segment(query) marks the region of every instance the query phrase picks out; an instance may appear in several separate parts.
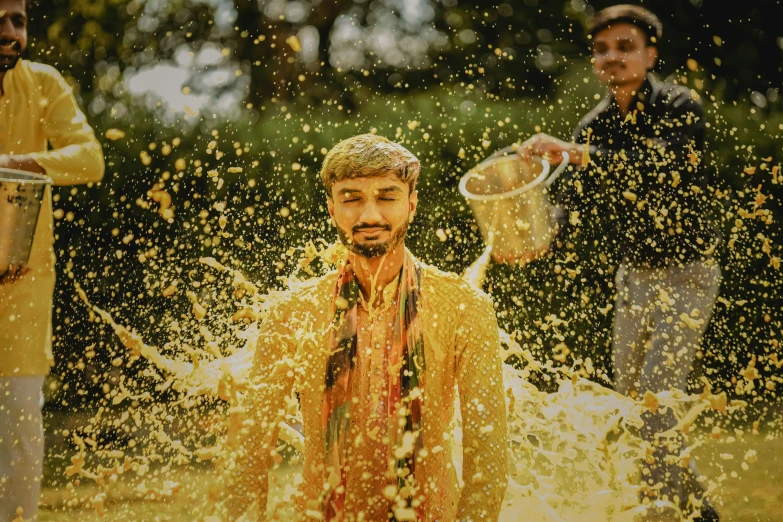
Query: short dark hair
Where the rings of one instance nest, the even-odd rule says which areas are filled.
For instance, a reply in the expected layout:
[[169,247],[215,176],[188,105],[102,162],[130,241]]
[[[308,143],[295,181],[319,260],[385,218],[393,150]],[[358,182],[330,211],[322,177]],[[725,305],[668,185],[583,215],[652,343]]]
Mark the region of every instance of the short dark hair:
[[659,18],[652,12],[640,6],[628,4],[619,4],[604,9],[595,14],[588,24],[588,33],[591,39],[605,29],[613,25],[624,23],[632,24],[640,28],[646,35],[648,45],[655,45],[662,38],[663,27]]
[[333,147],[325,156],[320,174],[328,195],[331,197],[332,187],[336,182],[348,179],[377,176],[389,172],[394,173],[399,180],[408,184],[411,194],[415,189],[416,182],[420,173],[420,162],[414,155],[403,146],[379,135],[371,134],[362,134],[343,140]]

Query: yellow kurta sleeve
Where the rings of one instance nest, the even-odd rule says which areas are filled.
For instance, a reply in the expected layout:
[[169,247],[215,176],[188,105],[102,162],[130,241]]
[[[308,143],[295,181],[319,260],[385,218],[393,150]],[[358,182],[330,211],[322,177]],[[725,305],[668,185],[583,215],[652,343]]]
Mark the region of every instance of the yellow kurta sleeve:
[[102,149],[83,112],[79,109],[71,88],[60,74],[52,68],[46,66],[45,73],[40,75],[42,101],[45,105],[41,122],[44,133],[53,150],[29,153],[29,156],[44,169],[55,185],[70,185],[101,181],[104,173],[104,161]]
[[245,423],[246,431],[240,434],[241,442],[238,453],[235,457],[235,468],[227,490],[226,501],[228,520],[232,522],[252,507],[260,513],[262,519],[266,509],[268,492],[268,475],[272,462],[272,452],[277,446],[280,424],[285,418],[285,397],[291,392],[294,380],[293,353],[291,334],[285,326],[287,314],[279,310],[272,314],[263,326],[254,357],[250,388],[242,404],[245,411]]
[[463,479],[465,484],[460,496],[457,511],[457,521],[498,520],[507,484],[507,423],[498,327],[492,303],[486,295],[475,293],[466,304],[462,321],[457,333],[457,376],[463,428]]

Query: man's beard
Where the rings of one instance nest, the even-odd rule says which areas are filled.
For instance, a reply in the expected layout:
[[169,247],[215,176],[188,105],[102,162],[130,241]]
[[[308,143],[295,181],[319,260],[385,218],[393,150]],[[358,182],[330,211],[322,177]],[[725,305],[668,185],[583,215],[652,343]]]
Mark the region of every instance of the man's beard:
[[[392,232],[391,236],[386,242],[367,245],[359,244],[351,240],[351,235],[344,229],[337,225],[338,234],[341,241],[352,253],[367,258],[376,258],[387,254],[402,243],[408,231],[408,221],[406,220],[402,225]],[[354,234],[364,228],[371,228],[366,225],[360,224],[351,229]],[[391,226],[385,229],[391,231]]]
[[14,68],[18,62],[21,57],[21,52],[22,50],[18,41],[9,41],[8,40],[0,42],[0,45],[14,44],[13,48],[17,53],[14,55],[0,55],[0,72],[4,73]]

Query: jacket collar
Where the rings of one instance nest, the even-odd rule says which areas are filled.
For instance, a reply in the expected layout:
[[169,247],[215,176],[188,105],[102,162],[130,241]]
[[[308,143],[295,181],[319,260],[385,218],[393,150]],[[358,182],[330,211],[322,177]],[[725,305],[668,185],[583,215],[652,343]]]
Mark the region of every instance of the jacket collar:
[[[629,106],[631,111],[635,109],[640,101],[645,107],[656,102],[660,89],[660,80],[652,73],[649,72],[644,82],[634,96]],[[604,101],[605,107],[603,112],[614,112],[619,114],[619,108],[615,99],[611,92],[608,92]]]

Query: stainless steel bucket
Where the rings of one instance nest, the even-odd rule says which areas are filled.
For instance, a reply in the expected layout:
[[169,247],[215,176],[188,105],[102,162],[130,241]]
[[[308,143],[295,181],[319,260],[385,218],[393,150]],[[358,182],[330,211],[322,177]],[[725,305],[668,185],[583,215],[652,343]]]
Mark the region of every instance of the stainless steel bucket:
[[0,276],[4,275],[11,266],[22,266],[27,264],[29,258],[42,201],[47,185],[52,185],[52,180],[45,176],[22,171],[0,168]]
[[568,165],[569,159],[565,153],[563,162],[551,173],[548,161],[535,157],[528,161],[519,157],[512,148],[504,148],[492,155],[463,176],[459,185],[460,192],[468,200],[488,249],[497,262],[510,263],[524,263],[537,258],[547,251],[553,236],[554,210],[546,194],[546,189],[562,172]]

